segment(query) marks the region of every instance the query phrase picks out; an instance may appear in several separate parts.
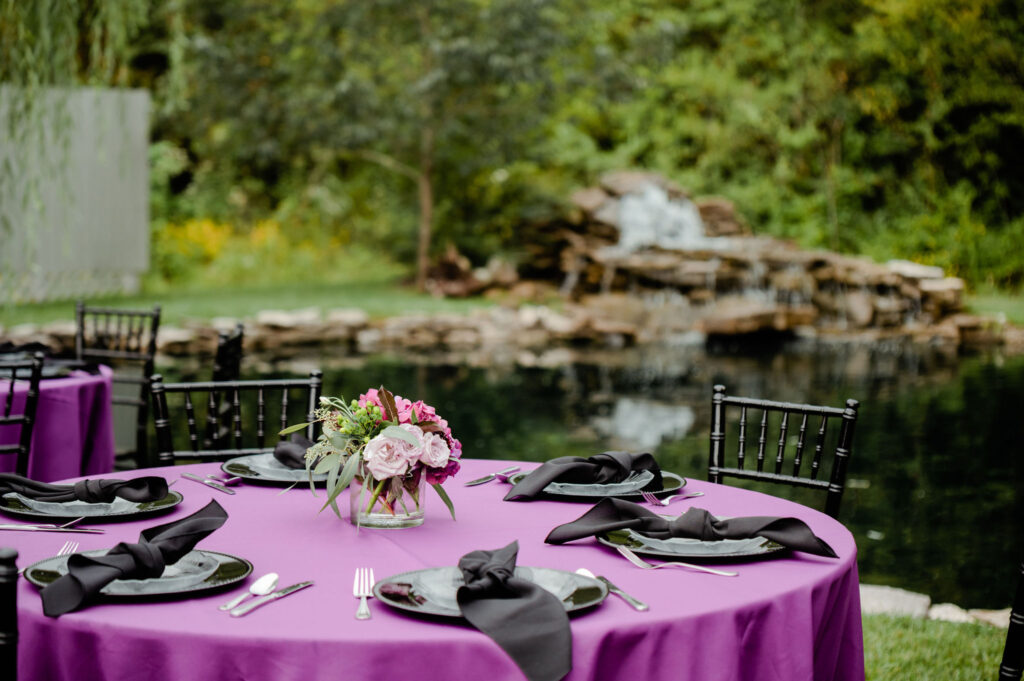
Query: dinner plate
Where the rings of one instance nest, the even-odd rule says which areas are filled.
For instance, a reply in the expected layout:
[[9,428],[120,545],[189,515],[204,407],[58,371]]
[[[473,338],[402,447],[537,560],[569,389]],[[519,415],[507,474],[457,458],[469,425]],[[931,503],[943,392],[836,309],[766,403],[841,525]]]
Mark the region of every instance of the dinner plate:
[[[297,469],[286,467],[274,458],[273,453],[267,452],[236,457],[225,461],[221,467],[223,471],[233,476],[240,477],[246,481],[280,485],[291,485],[297,482],[308,482],[309,476],[305,468]],[[327,479],[327,474],[313,474],[312,478],[315,484],[324,485]]]
[[34,501],[16,493],[9,493],[0,498],[0,513],[16,517],[33,520],[55,520],[87,517],[90,523],[99,522],[114,522],[139,519],[164,513],[171,510],[183,501],[182,493],[169,489],[167,495],[159,500],[144,502],[136,502],[118,498],[112,503],[94,503],[78,501],[59,503]]
[[[249,560],[218,552],[196,549],[183,556],[177,563],[167,566],[160,577],[145,579],[115,580],[101,589],[100,594],[106,597],[121,599],[145,598],[162,596],[189,595],[209,590],[219,589],[245,579],[254,570]],[[40,588],[45,587],[67,573],[68,556],[55,556],[38,562],[25,569],[24,575],[29,582]],[[86,556],[98,556],[107,553],[106,549],[82,552]]]
[[[377,582],[373,588],[374,596],[387,605],[399,609],[419,614],[453,618],[463,618],[456,599],[457,589],[465,583],[461,570],[456,565],[417,570],[394,575]],[[601,581],[571,572],[539,567],[517,566],[515,570],[516,577],[531,581],[555,595],[569,613],[595,606],[604,600],[608,592],[606,587]],[[408,592],[407,597],[393,592],[394,585]]]
[[785,546],[761,537],[707,541],[691,538],[682,538],[656,539],[645,536],[630,529],[622,529],[596,535],[599,542],[612,547],[625,546],[635,553],[668,559],[683,559],[694,562],[707,561],[721,561],[757,559],[768,557],[780,551],[786,550]]
[[[612,497],[633,500],[642,500],[641,491],[645,489],[647,483],[641,484],[642,477],[627,483],[614,483],[605,485],[591,484],[579,484],[552,482],[545,488],[540,497],[557,498],[565,500],[576,500],[592,502],[597,499]],[[676,493],[686,485],[686,479],[676,474],[662,471],[663,488],[656,490],[650,490],[657,496],[663,496]],[[525,477],[530,472],[513,474],[509,479],[509,483],[515,485]]]

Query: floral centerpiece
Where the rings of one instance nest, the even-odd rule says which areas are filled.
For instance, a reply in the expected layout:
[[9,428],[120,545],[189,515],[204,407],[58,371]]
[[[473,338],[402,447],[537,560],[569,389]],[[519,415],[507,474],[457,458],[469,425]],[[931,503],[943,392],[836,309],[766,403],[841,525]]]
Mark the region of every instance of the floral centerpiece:
[[[317,442],[307,449],[305,459],[307,473],[327,474],[327,499],[321,511],[329,506],[341,517],[336,500],[342,491],[351,486],[351,519],[352,524],[382,527],[410,527],[423,523],[424,490],[427,484],[434,488],[455,519],[454,509],[451,501],[441,485],[460,469],[461,443],[453,437],[446,420],[440,417],[433,407],[421,401],[414,402],[392,393],[382,386],[368,391],[349,403],[335,397],[322,397],[313,422],[322,422],[322,433]],[[293,426],[281,431],[282,435],[306,428],[309,423]]]

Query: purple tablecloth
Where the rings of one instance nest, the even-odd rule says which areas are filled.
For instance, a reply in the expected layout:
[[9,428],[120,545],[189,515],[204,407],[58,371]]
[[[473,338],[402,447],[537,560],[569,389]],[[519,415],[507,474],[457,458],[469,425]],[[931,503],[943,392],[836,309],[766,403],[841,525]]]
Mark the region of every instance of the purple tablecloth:
[[[68,377],[43,379],[40,383],[40,393],[30,455],[28,477],[41,481],[55,481],[83,475],[95,475],[113,470],[115,452],[111,400],[111,369],[102,365],[99,375],[80,372]],[[16,382],[12,414],[23,411],[28,382]],[[19,426],[0,427],[0,444],[16,443],[19,436]],[[0,472],[14,472],[16,468],[15,456],[0,457]],[[2,383],[0,387],[0,405],[6,400],[9,383]]]
[[[839,560],[792,553],[775,559],[733,564],[740,577],[722,577],[675,569],[646,571],[633,567],[612,550],[587,539],[559,547],[542,543],[551,527],[578,517],[589,505],[551,502],[512,503],[500,501],[508,486],[496,483],[467,488],[460,483],[501,467],[503,462],[466,460],[462,473],[446,485],[456,507],[458,522],[452,521],[439,499],[429,499],[425,526],[402,530],[359,530],[328,511],[317,514],[324,493],[314,500],[307,487],[289,490],[243,485],[233,497],[184,479],[173,486],[187,498],[172,514],[155,519],[106,526],[106,535],[8,532],[0,541],[19,549],[21,566],[55,554],[66,538],[80,540],[82,550],[109,547],[122,540],[136,540],[141,529],[192,513],[214,498],[230,513],[229,521],[198,547],[246,557],[256,565],[254,575],[233,591],[180,601],[98,605],[54,619],[43,617],[38,590],[23,579],[19,591],[20,677],[21,681],[174,681],[393,680],[397,679],[523,681],[522,673],[494,642],[476,630],[454,622],[417,620],[371,599],[372,620],[356,621],[351,579],[357,566],[373,566],[378,579],[402,571],[453,564],[469,550],[497,548],[519,539],[519,564],[573,570],[585,566],[652,605],[649,613],[637,612],[614,596],[595,609],[572,617],[573,667],[567,681],[641,679],[648,681],[864,681],[863,650],[855,543],[849,531],[828,516],[795,503],[736,488],[693,480],[687,488],[707,491],[698,504],[718,515],[790,515],[800,517],[839,553]],[[216,608],[270,570],[280,573],[280,586],[312,578],[317,585],[237,619]],[[171,480],[187,469],[201,475],[217,470],[215,464],[126,472],[119,478],[161,473]],[[695,502],[682,500],[671,507],[680,512]],[[339,500],[347,513],[347,492]]]

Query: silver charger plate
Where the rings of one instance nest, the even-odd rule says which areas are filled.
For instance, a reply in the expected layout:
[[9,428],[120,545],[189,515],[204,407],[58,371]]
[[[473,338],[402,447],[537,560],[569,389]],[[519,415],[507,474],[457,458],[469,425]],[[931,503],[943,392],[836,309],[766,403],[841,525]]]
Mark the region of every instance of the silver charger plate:
[[171,510],[183,501],[183,494],[169,489],[167,495],[161,499],[147,502],[134,502],[118,498],[114,503],[95,503],[76,501],[59,503],[30,500],[17,493],[9,493],[0,498],[0,513],[16,517],[33,520],[68,520],[81,517],[88,517],[91,522],[108,522],[134,520],[164,513]]
[[[115,580],[104,587],[100,592],[102,596],[120,599],[142,598],[196,593],[221,588],[243,580],[252,572],[253,566],[248,560],[224,553],[195,549],[187,554],[175,564],[166,566],[164,574],[159,577],[139,580]],[[43,588],[67,573],[67,563],[70,556],[55,556],[38,562],[25,569],[24,574],[28,581],[38,587]],[[103,549],[81,553],[90,556],[103,555],[108,550]]]
[[[221,467],[223,471],[233,476],[240,477],[245,480],[280,485],[289,485],[308,481],[309,475],[305,468],[295,469],[285,466],[275,459],[272,452],[267,452],[236,457],[224,462]],[[327,474],[313,474],[312,478],[315,484],[326,484]]]
[[[377,582],[373,588],[374,597],[391,607],[419,614],[453,618],[463,618],[456,599],[456,592],[464,583],[463,575],[457,566],[429,568],[396,574]],[[607,596],[607,587],[598,580],[574,573],[550,568],[518,566],[514,569],[516,577],[531,581],[553,594],[561,601],[568,613],[599,605]],[[408,584],[413,594],[425,600],[422,604],[410,599],[402,599],[382,592],[382,587],[387,584]]]
[[611,547],[624,546],[639,554],[668,559],[684,559],[692,562],[711,561],[723,561],[767,558],[773,554],[786,550],[786,547],[771,540],[761,537],[707,541],[691,538],[654,539],[628,529],[622,529],[596,535],[599,542]]
[[[640,493],[654,477],[649,471],[641,471],[647,474],[627,481],[602,485],[596,484],[580,484],[552,482],[543,491],[542,496],[591,501],[609,497],[642,500]],[[686,479],[676,474],[662,471],[663,487],[658,490],[651,490],[657,497],[676,493],[686,485]],[[530,473],[519,473],[509,477],[509,483],[515,485]]]

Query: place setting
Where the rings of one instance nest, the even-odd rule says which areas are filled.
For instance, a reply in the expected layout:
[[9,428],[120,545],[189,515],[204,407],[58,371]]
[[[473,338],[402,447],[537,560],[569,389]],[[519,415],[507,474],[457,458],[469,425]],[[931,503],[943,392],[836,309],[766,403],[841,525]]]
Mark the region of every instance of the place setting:
[[394,574],[374,583],[372,569],[362,568],[356,572],[353,595],[361,601],[354,617],[364,620],[373,618],[365,598],[372,597],[390,608],[431,621],[461,622],[477,629],[495,641],[517,665],[529,681],[555,681],[564,677],[572,668],[572,637],[569,615],[581,613],[599,606],[609,594],[609,584],[583,569],[573,572],[542,567],[517,565],[519,545],[514,541],[500,549],[472,551],[462,556],[456,565],[427,568]]
[[[495,473],[494,477],[513,486],[503,498],[507,501],[555,500],[563,501],[590,502],[604,498],[617,498],[638,501],[649,501],[665,505],[673,500],[703,496],[702,492],[687,494],[682,492],[687,482],[685,478],[674,473],[662,470],[652,454],[617,451],[609,451],[586,458],[570,456],[551,459],[532,471],[507,474],[503,471]],[[481,484],[482,479],[465,484]]]
[[98,602],[143,601],[187,597],[227,588],[245,579],[253,571],[253,564],[246,559],[223,552],[196,548],[197,544],[224,524],[228,518],[226,511],[214,500],[188,517],[142,530],[137,543],[122,542],[111,548],[78,552],[76,542],[71,549],[32,564],[24,569],[24,578],[40,589],[44,615],[55,618]]
[[[227,475],[229,480],[236,478],[244,482],[274,486],[290,486],[303,482],[311,482],[318,486],[326,485],[328,474],[307,471],[305,456],[307,450],[314,444],[299,433],[292,433],[289,439],[277,442],[273,452],[263,452],[234,457],[224,462],[221,466],[222,471]],[[223,479],[214,481],[224,486]]]
[[[585,538],[594,538],[601,544],[615,549],[635,566],[644,569],[677,566],[700,572],[737,577],[737,572],[719,570],[681,560],[701,563],[757,560],[777,557],[791,550],[828,558],[836,558],[837,554],[827,543],[815,535],[808,525],[798,518],[767,516],[733,517],[716,517],[704,509],[692,507],[677,516],[659,514],[641,505],[623,499],[609,498],[600,501],[576,520],[555,527],[545,538],[545,543],[559,545]],[[669,563],[652,564],[639,556],[669,559]]]
[[19,526],[10,524],[0,525],[0,529],[47,529],[45,526],[63,521],[65,526],[48,529],[74,532],[103,532],[99,529],[88,529],[77,526],[78,522],[99,523],[135,520],[170,512],[185,499],[181,493],[171,489],[165,478],[157,476],[145,476],[130,480],[108,479],[84,479],[71,484],[56,484],[42,482],[11,473],[0,473],[0,513],[19,519],[32,521],[32,525]]

